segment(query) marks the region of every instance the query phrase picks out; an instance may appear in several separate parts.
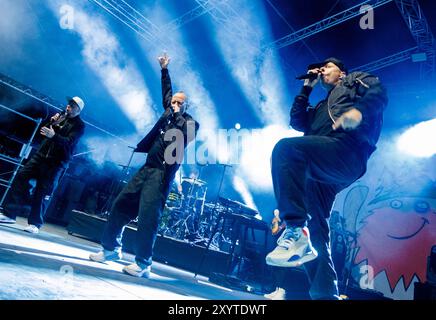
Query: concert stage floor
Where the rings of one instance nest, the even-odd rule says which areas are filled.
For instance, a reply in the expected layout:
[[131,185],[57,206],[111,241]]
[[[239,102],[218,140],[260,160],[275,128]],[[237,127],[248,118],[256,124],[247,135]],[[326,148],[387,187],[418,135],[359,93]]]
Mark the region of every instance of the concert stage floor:
[[27,221],[23,218],[18,218],[16,225],[0,225],[0,300],[57,300],[70,299],[89,300],[94,299],[103,300],[107,299],[128,300],[239,300],[264,300],[263,296],[221,287],[209,282],[207,278],[200,275],[195,278],[193,273],[160,263],[154,262],[150,279],[142,278],[138,279],[122,273],[122,267],[133,261],[133,255],[125,254],[122,261],[103,264],[89,261],[88,257],[91,252],[97,252],[99,248],[98,244],[68,234],[65,228],[48,224],[44,225],[39,234],[33,235],[23,231]]

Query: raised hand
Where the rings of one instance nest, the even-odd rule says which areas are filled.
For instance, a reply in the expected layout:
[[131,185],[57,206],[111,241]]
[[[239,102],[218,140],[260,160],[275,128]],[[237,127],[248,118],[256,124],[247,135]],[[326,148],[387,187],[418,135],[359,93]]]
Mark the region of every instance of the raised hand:
[[158,57],[158,60],[161,67],[163,69],[167,68],[168,65],[170,61],[170,58],[168,57],[166,51],[162,56]]

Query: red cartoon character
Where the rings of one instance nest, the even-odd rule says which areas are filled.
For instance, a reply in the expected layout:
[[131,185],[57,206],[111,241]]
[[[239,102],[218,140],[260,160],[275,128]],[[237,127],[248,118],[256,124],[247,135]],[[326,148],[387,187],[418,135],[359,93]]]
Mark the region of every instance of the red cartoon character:
[[433,182],[420,187],[415,183],[397,187],[393,190],[382,192],[367,204],[365,218],[361,220],[357,241],[358,251],[354,263],[359,264],[366,262],[374,278],[374,289],[381,291],[384,295],[400,299],[413,299],[413,282],[417,281],[426,282],[427,257],[430,253],[432,246],[436,244],[436,186]]

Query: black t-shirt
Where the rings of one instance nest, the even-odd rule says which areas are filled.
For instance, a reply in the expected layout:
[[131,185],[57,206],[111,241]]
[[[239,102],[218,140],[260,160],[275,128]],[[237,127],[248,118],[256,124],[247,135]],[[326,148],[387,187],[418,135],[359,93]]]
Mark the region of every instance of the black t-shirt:
[[312,135],[329,136],[334,135],[334,131],[332,127],[333,122],[329,115],[328,106],[327,100],[322,100],[316,107],[314,111],[312,121],[311,121],[309,130],[305,133],[308,135]]
[[346,132],[341,128],[334,130],[332,126],[334,122],[330,116],[328,108],[328,97],[319,103],[313,113],[309,129],[306,133],[306,135],[328,136],[332,137],[339,138],[350,143],[358,143],[358,138],[355,131]]
[[[174,122],[174,115],[170,115],[168,118],[162,121],[160,131],[156,137],[148,153],[146,161],[147,166],[164,170],[168,169],[169,165],[166,164],[164,156],[166,147],[172,143],[172,141],[165,141],[164,138],[166,132],[171,129],[178,129]],[[176,166],[178,167],[177,163],[170,166]]]

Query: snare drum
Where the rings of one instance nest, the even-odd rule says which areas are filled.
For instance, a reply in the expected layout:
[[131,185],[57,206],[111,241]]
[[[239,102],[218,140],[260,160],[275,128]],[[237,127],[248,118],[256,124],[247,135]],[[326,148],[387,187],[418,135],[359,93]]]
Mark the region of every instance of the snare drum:
[[167,199],[166,203],[166,207],[171,208],[180,208],[182,204],[182,195],[174,192],[170,192]]

